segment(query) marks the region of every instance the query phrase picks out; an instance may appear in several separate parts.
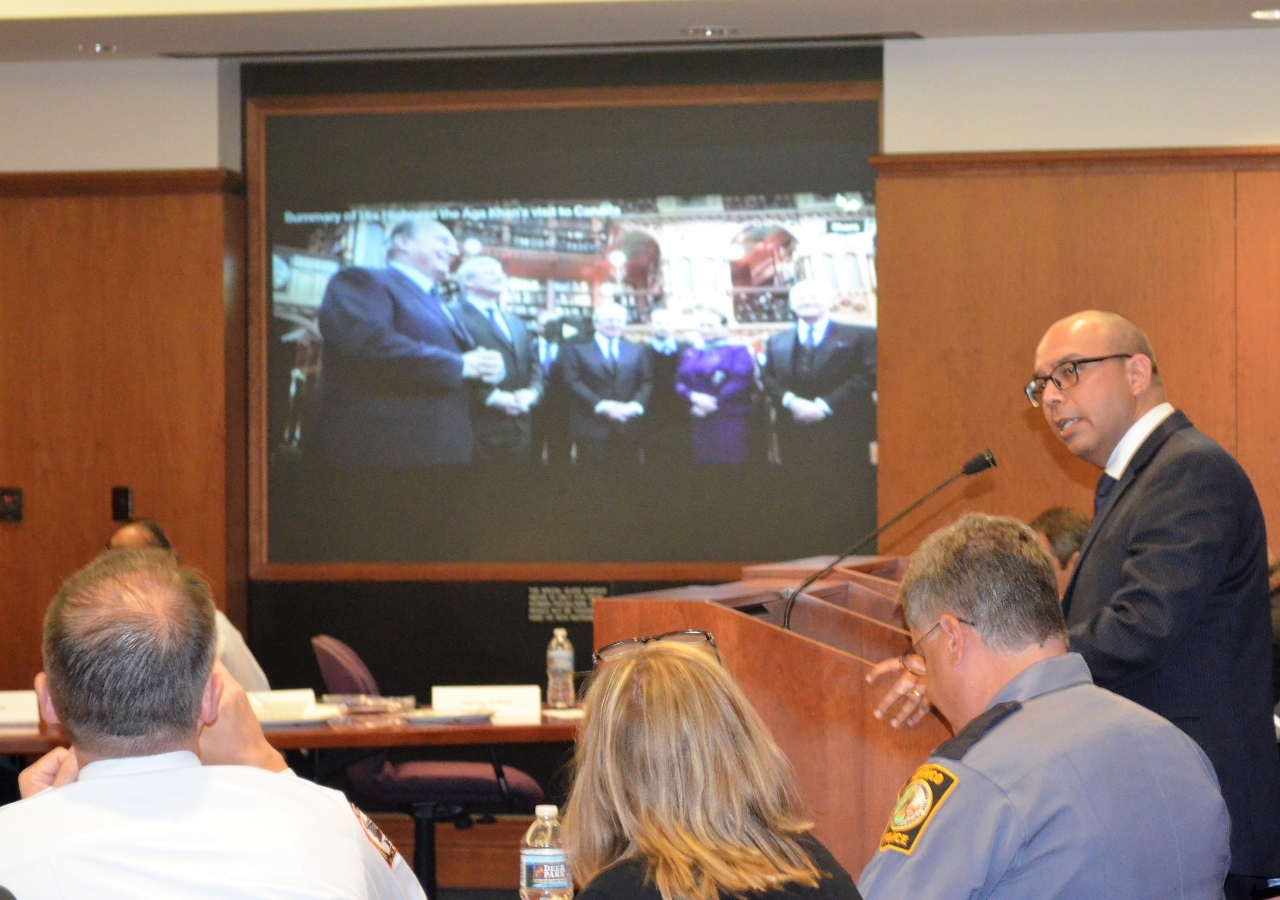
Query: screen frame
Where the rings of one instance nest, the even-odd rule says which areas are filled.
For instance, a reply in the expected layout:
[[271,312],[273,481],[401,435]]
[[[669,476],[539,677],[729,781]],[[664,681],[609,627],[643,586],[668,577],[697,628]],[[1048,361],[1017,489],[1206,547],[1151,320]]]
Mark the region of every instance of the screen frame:
[[836,81],[829,82],[467,91],[266,97],[245,100],[246,183],[248,220],[247,287],[248,309],[248,396],[249,578],[267,581],[720,581],[739,579],[743,566],[762,561],[720,562],[474,562],[358,562],[284,563],[271,561],[269,544],[268,447],[268,341],[270,317],[269,250],[267,244],[266,137],[269,120],[274,117],[390,113],[425,113],[582,108],[665,107],[738,104],[876,102],[883,118],[881,81]]

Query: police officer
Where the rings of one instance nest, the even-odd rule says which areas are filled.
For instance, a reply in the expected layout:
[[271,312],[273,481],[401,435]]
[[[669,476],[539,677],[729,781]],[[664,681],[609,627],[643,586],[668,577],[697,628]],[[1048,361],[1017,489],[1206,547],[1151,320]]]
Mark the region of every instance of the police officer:
[[1094,685],[1083,657],[1069,651],[1053,568],[1033,531],[1013,519],[971,515],[929,537],[913,555],[900,592],[914,643],[901,665],[927,679],[927,699],[951,724],[957,736],[941,745],[903,788],[874,856],[857,884],[866,900],[909,897],[948,898],[1126,898],[1130,900],[1218,900],[1229,865],[1229,818],[1210,763],[1195,743],[1166,719]]

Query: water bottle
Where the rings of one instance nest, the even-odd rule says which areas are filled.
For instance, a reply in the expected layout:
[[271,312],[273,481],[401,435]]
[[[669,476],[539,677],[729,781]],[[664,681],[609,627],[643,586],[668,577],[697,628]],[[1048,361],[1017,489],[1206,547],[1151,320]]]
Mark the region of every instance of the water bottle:
[[567,637],[567,631],[563,628],[556,628],[553,632],[553,638],[547,649],[547,673],[548,679],[547,702],[552,708],[561,709],[573,707],[576,701],[573,679],[574,667],[574,649]]
[[[520,846],[520,900],[572,900],[573,894],[572,878],[561,840],[558,810],[555,805],[538,805],[535,809],[536,819],[526,832]],[[563,641],[563,629],[557,629],[559,639]]]

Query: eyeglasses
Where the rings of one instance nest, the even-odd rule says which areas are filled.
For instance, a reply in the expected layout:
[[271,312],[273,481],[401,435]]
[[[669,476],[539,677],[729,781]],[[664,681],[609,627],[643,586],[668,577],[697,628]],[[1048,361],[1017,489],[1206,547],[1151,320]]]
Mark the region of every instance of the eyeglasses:
[[[926,673],[925,661],[921,649],[923,644],[940,626],[940,621],[933,626],[918,640],[911,645],[910,649],[899,657],[899,662],[906,671],[917,677],[925,677]],[[973,622],[957,618],[958,621],[971,627],[976,627]]]
[[709,645],[718,661],[720,658],[714,638],[709,632],[697,630],[682,630],[644,637],[626,639],[609,644],[594,653],[592,657],[593,668],[601,663],[618,658],[636,650],[650,642],[663,641],[694,645]]
[[1135,354],[1113,354],[1101,357],[1070,360],[1058,364],[1047,377],[1036,376],[1025,386],[1024,391],[1033,407],[1039,408],[1044,391],[1050,380],[1061,391],[1072,387],[1079,382],[1079,367],[1086,364],[1115,359],[1129,359]]

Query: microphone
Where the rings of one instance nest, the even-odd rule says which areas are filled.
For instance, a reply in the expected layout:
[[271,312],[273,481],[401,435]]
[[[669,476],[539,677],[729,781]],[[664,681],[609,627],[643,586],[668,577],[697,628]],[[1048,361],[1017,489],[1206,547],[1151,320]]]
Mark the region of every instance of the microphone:
[[783,628],[789,630],[792,611],[799,596],[811,585],[834,570],[841,561],[869,544],[883,532],[922,505],[929,499],[959,478],[975,475],[997,465],[994,455],[987,449],[969,459],[962,465],[961,470],[948,477],[909,506],[851,546],[826,567],[805,579],[798,588],[788,596],[783,618]]

